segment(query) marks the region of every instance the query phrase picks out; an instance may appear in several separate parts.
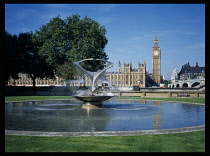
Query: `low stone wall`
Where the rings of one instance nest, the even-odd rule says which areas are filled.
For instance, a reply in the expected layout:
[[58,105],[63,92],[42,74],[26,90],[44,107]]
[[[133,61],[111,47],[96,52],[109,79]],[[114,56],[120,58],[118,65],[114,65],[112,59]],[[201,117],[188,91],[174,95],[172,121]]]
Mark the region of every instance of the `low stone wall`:
[[52,96],[70,96],[76,91],[80,88],[76,87],[62,86],[36,86],[34,91],[33,87],[29,86],[5,86],[5,88],[4,92],[5,96],[34,96],[32,95],[39,96],[47,96],[45,95]]
[[[193,92],[165,92],[149,91],[112,91],[112,93],[116,96],[121,97],[125,96],[130,97],[200,97],[204,98],[205,97],[205,93]],[[184,94],[179,94],[181,93],[186,93]]]

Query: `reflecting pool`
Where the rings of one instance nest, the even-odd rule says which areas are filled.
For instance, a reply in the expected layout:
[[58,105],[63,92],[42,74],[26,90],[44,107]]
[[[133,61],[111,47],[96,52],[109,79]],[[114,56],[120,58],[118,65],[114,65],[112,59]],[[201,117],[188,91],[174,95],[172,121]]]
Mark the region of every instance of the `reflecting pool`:
[[102,105],[93,109],[83,109],[82,107],[83,103],[76,100],[50,100],[46,101],[39,101],[17,102],[5,103],[5,130],[35,131],[56,132],[83,132],[106,131],[125,131],[144,130],[167,129],[187,127],[205,125],[205,106],[199,105],[153,101],[127,100],[110,100],[102,103]]

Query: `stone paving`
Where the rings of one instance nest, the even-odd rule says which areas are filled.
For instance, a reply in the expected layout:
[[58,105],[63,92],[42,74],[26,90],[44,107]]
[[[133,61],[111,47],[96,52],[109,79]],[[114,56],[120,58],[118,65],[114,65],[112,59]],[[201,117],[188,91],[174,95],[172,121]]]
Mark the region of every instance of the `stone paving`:
[[92,132],[50,132],[32,131],[21,131],[9,130],[5,130],[5,135],[14,135],[31,136],[59,136],[80,137],[85,136],[83,137],[90,136],[129,136],[144,135],[163,134],[177,133],[181,133],[197,131],[205,130],[205,125],[201,125],[201,126],[188,127],[171,129],[167,129],[149,130],[129,131],[110,131]]

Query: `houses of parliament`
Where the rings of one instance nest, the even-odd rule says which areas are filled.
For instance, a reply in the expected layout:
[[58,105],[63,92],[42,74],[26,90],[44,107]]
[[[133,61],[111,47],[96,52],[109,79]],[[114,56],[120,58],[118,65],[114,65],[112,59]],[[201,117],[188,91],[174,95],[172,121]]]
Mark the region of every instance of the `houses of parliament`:
[[[113,72],[106,72],[106,79],[110,84],[108,85],[115,86],[138,86],[143,87],[160,86],[161,80],[162,82],[161,69],[161,48],[160,48],[158,39],[156,34],[154,41],[154,44],[152,48],[152,73],[147,72],[146,67],[146,62],[142,63],[138,62],[138,69],[133,69],[132,66],[132,62],[126,63],[124,62],[123,67],[120,61],[119,62],[118,66],[118,70]],[[32,79],[26,76],[28,75],[21,73],[19,75],[19,79],[16,80],[12,79],[8,80],[8,85],[29,86],[33,85],[32,84]],[[36,84],[37,86],[50,85],[63,85],[65,84],[63,80],[61,78],[57,77],[53,80],[49,79],[36,79]]]
[[123,68],[120,61],[119,61],[118,67],[118,71],[114,72],[107,72],[106,75],[106,79],[114,86],[138,86],[143,87],[160,86],[161,81],[162,83],[161,68],[161,48],[160,48],[158,39],[156,33],[156,36],[154,40],[154,44],[152,48],[152,74],[146,71],[146,64],[145,60],[143,64],[142,65],[139,61],[138,64],[138,69],[133,69],[132,66],[132,62],[126,63],[124,61]]

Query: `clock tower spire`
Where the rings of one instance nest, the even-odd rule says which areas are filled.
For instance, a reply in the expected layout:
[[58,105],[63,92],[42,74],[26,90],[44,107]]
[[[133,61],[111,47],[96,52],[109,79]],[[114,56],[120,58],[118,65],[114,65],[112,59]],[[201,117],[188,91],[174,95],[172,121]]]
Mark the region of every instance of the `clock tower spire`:
[[156,30],[156,35],[154,41],[154,46],[152,47],[159,47],[159,43],[157,35],[157,31]]
[[157,32],[156,30],[156,35],[154,40],[154,44],[152,48],[152,62],[153,80],[154,80],[156,84],[160,84],[161,74],[161,50],[159,44],[158,38],[157,36]]

